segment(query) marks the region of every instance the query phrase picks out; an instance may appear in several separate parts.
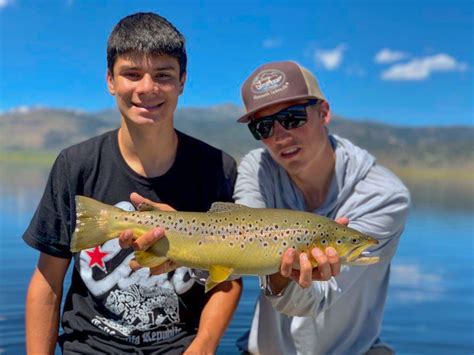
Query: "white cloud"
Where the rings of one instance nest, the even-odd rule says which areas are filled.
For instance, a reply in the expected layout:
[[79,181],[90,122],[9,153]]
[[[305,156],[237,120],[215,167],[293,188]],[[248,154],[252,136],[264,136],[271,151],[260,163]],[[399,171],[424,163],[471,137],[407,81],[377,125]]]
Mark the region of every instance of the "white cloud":
[[12,4],[14,2],[11,0],[0,0],[0,9],[7,7],[7,6]]
[[265,39],[262,44],[263,48],[267,49],[271,49],[280,47],[282,44],[282,40],[277,38],[268,38],[270,39]]
[[377,53],[374,58],[375,62],[380,64],[387,63],[391,63],[405,59],[408,55],[409,54],[399,51],[397,51],[386,48],[384,48]]
[[463,71],[467,70],[468,64],[459,62],[454,58],[447,54],[442,53],[422,58],[416,58],[406,63],[396,64],[387,69],[381,75],[382,80],[403,80],[407,81],[423,80],[427,79],[434,72],[440,72]]
[[322,65],[325,69],[329,70],[333,70],[338,68],[342,62],[344,52],[347,48],[346,44],[341,44],[336,47],[337,48],[326,50],[319,49],[314,51],[314,59],[317,63]]

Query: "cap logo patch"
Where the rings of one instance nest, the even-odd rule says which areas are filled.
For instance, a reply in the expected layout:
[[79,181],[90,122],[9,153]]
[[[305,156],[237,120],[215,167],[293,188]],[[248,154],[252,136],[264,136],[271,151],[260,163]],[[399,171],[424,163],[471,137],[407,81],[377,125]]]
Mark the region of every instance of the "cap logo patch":
[[254,78],[252,82],[251,89],[253,93],[259,95],[277,89],[285,83],[286,76],[282,71],[275,69],[268,69],[261,72]]

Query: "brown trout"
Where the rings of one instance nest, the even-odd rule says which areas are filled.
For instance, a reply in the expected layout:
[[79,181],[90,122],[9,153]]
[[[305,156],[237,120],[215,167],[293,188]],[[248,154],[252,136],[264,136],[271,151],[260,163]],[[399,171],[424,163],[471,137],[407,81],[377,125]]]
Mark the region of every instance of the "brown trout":
[[[240,275],[267,275],[278,272],[283,254],[290,246],[298,252],[306,252],[315,247],[323,249],[330,246],[337,250],[342,264],[372,264],[378,262],[380,258],[363,256],[368,248],[377,244],[377,240],[327,218],[306,212],[281,209],[267,209],[253,208],[231,203],[215,202],[207,213],[195,212],[161,211],[147,205],[135,212],[128,212],[83,196],[76,196],[76,209],[77,215],[76,228],[71,241],[71,251],[76,252],[100,245],[111,239],[118,237],[119,233],[127,229],[132,230],[136,239],[152,228],[159,226],[165,229],[166,237],[156,242],[146,251],[135,251],[136,262],[145,267],[154,267],[171,260],[175,265],[210,271],[206,284],[206,292],[233,274]],[[316,260],[308,253],[313,266],[317,266]]]

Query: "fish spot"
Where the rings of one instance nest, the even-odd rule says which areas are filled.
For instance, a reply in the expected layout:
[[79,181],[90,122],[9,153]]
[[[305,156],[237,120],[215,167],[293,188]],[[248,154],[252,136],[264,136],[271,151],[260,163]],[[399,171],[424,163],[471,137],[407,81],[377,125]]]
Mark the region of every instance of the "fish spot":
[[268,247],[268,242],[264,242],[263,245],[263,247]]
[[273,239],[276,243],[278,240],[278,236],[274,236]]
[[321,241],[320,241],[323,246],[327,245],[327,240],[325,239],[321,239]]
[[336,242],[337,245],[341,245],[342,244],[342,240],[340,239],[339,238]]
[[240,248],[243,249],[244,249],[245,245],[244,244],[240,244]]

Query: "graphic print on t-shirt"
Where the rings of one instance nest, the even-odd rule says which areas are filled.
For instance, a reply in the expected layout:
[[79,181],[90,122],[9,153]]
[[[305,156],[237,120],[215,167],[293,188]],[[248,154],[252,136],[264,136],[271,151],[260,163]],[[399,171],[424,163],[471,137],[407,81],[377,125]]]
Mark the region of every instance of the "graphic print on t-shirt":
[[[190,269],[183,267],[179,268],[172,274],[150,275],[148,267],[132,272],[128,264],[134,255],[128,251],[121,249],[117,239],[113,239],[97,247],[81,251],[80,256],[80,275],[90,292],[98,299],[103,299],[103,305],[113,316],[109,318],[97,314],[90,320],[93,325],[110,335],[124,339],[136,345],[164,340],[179,334],[183,330],[180,326],[179,303],[179,295],[188,291],[195,282]],[[134,206],[128,202],[122,202],[115,205],[127,211],[134,211]]]

